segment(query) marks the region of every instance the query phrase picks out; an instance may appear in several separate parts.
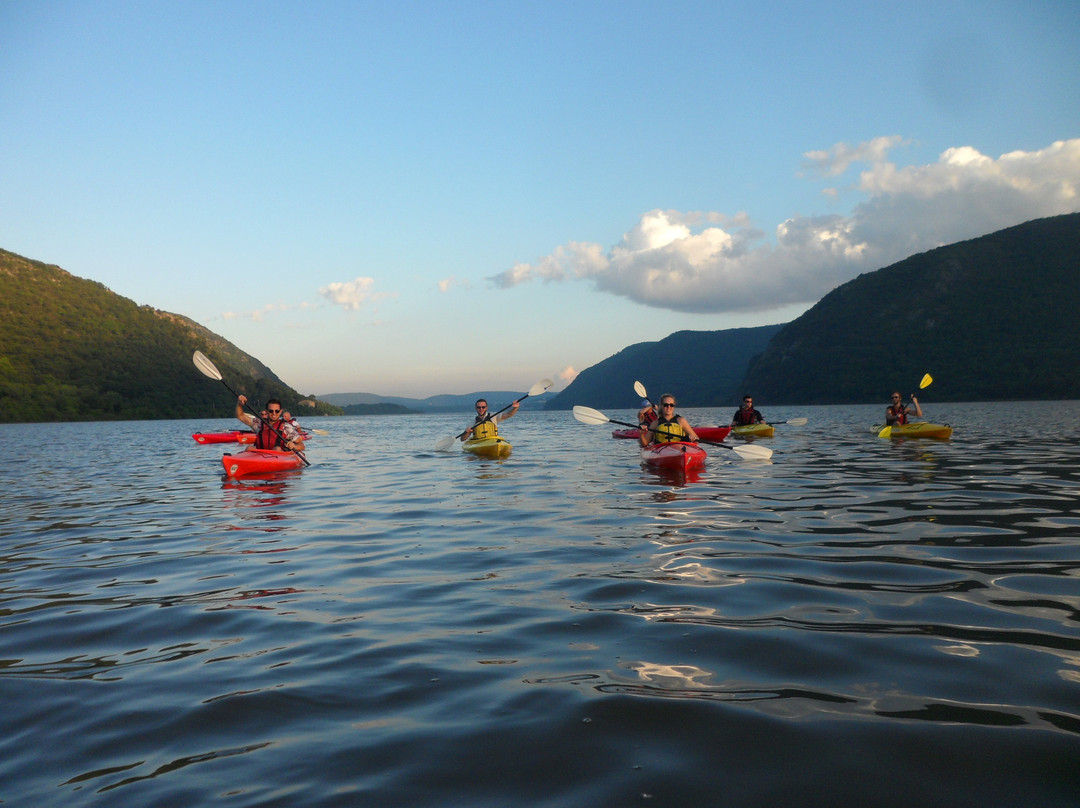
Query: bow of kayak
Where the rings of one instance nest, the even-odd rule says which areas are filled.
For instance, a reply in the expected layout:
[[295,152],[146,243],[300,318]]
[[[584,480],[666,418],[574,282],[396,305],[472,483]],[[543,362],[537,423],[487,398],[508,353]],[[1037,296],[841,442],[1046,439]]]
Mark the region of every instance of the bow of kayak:
[[765,423],[752,424],[741,426],[736,426],[731,429],[731,434],[743,437],[772,437],[775,433],[775,429],[773,425]]
[[236,454],[223,454],[222,461],[225,472],[228,477],[236,477],[252,474],[279,472],[298,468],[302,466],[302,461],[297,453],[290,451],[265,450],[250,448]]
[[703,469],[706,456],[706,452],[695,443],[685,442],[652,443],[641,449],[640,455],[642,462],[652,467],[661,468],[685,472]]
[[886,434],[882,434],[885,426],[881,425],[874,427],[874,432],[882,437],[901,438],[915,437],[920,438],[926,438],[947,439],[951,437],[952,427],[946,424],[937,424],[925,422],[915,422],[902,425],[893,425]]
[[462,445],[463,451],[484,457],[493,458],[502,458],[510,455],[512,448],[511,444],[503,438],[496,436],[494,437],[464,440]]

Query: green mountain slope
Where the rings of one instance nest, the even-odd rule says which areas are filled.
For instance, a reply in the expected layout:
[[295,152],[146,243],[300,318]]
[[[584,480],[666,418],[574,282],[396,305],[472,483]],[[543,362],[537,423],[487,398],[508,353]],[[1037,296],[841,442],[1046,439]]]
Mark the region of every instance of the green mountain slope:
[[188,318],[138,305],[95,282],[75,277],[62,269],[0,250],[0,282],[5,293],[0,297],[0,422],[220,417],[232,415],[232,399],[222,384],[200,375],[190,359],[195,349],[201,350],[216,364],[229,386],[259,402],[275,396],[296,410],[300,396],[257,360]]
[[889,267],[863,275],[835,289],[810,310],[783,328],[751,365],[743,384],[763,404],[818,404],[884,401],[891,389],[909,393],[925,371],[936,379],[927,396],[939,401],[1051,399],[1080,399],[1080,229],[1080,213],[1034,221],[917,255]]
[[783,325],[716,331],[679,331],[657,342],[638,343],[582,371],[570,385],[544,405],[547,410],[569,409],[578,404],[599,408],[636,408],[639,401],[633,390],[633,381],[641,381],[654,401],[666,392],[674,393],[682,407],[707,406],[724,406],[735,403],[741,392],[741,383],[751,358],[762,351]]

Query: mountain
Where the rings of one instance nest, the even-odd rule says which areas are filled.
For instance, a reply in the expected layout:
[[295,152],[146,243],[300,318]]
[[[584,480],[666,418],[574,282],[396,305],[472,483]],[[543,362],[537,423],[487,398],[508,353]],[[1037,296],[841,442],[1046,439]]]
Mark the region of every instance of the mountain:
[[[346,408],[346,414],[354,414],[349,408],[360,405],[394,404],[413,412],[434,413],[472,412],[476,399],[485,398],[498,409],[525,395],[528,391],[480,391],[464,394],[442,394],[420,399],[392,396],[382,396],[370,393],[336,393],[319,395],[320,401]],[[521,404],[521,410],[544,409],[544,404],[555,394],[545,393],[538,396],[531,396]]]
[[682,407],[721,406],[736,403],[741,392],[741,384],[751,359],[762,351],[783,326],[770,325],[753,328],[742,328],[717,331],[679,331],[657,342],[637,343],[582,371],[567,388],[547,402],[545,410],[569,409],[578,404],[599,408],[636,408],[640,402],[633,389],[633,381],[641,381],[655,402],[666,392],[674,393]]
[[192,363],[192,354],[198,348],[214,362],[228,385],[258,403],[274,396],[295,411],[326,413],[341,411],[319,403],[313,410],[298,406],[301,396],[256,359],[189,318],[138,305],[101,284],[74,276],[62,269],[0,249],[0,422],[123,420],[166,418],[203,418],[231,416],[234,399],[221,383],[203,376]]
[[811,309],[784,327],[752,362],[743,383],[761,405],[883,402],[894,388],[909,394],[926,371],[936,380],[926,395],[936,401],[1080,399],[1080,238],[1080,213],[1035,220],[978,238],[934,249],[855,279],[833,290]]

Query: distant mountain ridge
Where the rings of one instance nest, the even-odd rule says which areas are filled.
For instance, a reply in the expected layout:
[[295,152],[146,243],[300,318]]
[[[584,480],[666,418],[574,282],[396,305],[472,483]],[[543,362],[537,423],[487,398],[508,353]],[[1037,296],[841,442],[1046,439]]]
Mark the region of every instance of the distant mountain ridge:
[[742,382],[751,359],[765,349],[771,339],[782,329],[783,324],[715,331],[678,331],[659,341],[637,343],[582,371],[570,385],[546,404],[545,409],[569,409],[578,404],[599,408],[636,408],[639,402],[633,388],[634,381],[641,381],[654,402],[666,392],[673,393],[682,407],[728,405],[740,395]]
[[[472,412],[476,399],[485,398],[498,409],[525,395],[529,390],[519,391],[481,391],[465,394],[440,394],[421,399],[393,396],[381,396],[370,393],[335,393],[320,395],[318,400],[341,407],[347,407],[359,405],[395,404],[415,412],[428,413]],[[537,396],[531,396],[520,404],[522,409],[543,409],[544,404],[555,394],[545,393]]]

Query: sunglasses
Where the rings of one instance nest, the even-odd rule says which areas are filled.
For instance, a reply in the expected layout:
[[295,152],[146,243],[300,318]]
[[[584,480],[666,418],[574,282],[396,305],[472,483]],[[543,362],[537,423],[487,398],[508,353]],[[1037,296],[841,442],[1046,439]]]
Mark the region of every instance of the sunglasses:
[[676,406],[674,402],[664,402],[666,403],[661,403],[660,407],[672,407]]
[[268,409],[267,412],[271,414],[276,414],[281,412],[283,410],[279,409]]

